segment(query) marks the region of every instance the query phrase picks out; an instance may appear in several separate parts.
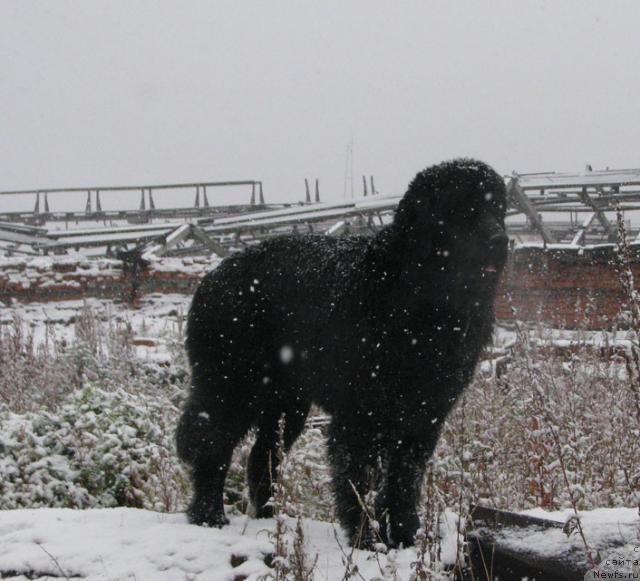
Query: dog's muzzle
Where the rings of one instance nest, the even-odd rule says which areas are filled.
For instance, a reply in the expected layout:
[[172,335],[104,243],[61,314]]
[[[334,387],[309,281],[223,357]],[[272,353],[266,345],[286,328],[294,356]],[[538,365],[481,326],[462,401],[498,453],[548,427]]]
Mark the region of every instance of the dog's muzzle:
[[488,259],[487,263],[483,268],[483,272],[489,274],[498,274],[506,261],[508,246],[508,236],[503,232],[495,234],[490,238],[487,251]]

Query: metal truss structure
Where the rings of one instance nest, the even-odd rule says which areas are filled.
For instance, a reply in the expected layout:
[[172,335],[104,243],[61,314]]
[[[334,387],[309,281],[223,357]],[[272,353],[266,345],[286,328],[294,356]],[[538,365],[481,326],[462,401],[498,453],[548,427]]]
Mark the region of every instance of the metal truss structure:
[[[356,200],[332,203],[321,203],[316,180],[314,203],[306,180],[306,200],[297,204],[265,204],[261,181],[211,182],[139,186],[0,192],[0,201],[3,195],[35,195],[34,212],[4,212],[0,207],[0,251],[10,254],[58,254],[74,251],[85,251],[94,255],[114,255],[122,251],[136,251],[140,255],[153,256],[215,253],[222,256],[277,234],[310,232],[332,235],[351,233],[373,233],[390,221],[401,196],[377,194],[371,177],[371,190],[367,189],[367,180],[363,178],[364,195]],[[640,169],[593,171],[588,165],[584,172],[513,174],[505,178],[508,196],[508,227],[510,235],[516,242],[574,246],[611,243],[617,239],[616,213],[621,212],[626,220],[628,233],[632,239],[638,238],[638,228],[631,218],[640,208]],[[223,186],[251,186],[251,198],[246,204],[218,205],[208,203],[207,189]],[[101,196],[115,191],[140,192],[140,207],[136,210],[103,210]],[[52,212],[49,203],[49,195],[71,192],[86,194],[87,200],[83,212]],[[194,205],[170,208],[157,208],[152,192],[168,189],[195,194]],[[76,229],[56,229],[43,227],[47,222],[102,222],[98,227]]]

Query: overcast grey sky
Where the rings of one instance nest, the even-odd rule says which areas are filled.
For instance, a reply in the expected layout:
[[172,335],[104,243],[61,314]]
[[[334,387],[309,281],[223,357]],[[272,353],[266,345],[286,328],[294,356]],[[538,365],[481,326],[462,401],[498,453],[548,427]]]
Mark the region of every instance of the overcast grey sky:
[[320,177],[324,199],[342,198],[346,147],[353,137],[356,184],[359,191],[361,174],[374,174],[379,191],[402,193],[413,174],[425,166],[453,156],[471,155],[493,164],[500,171],[582,170],[586,161],[598,168],[640,166],[640,3],[634,0],[478,1],[299,0],[167,1],[162,0],[48,1],[2,0],[0,7],[0,189],[232,179],[263,179],[268,202],[303,198],[303,177]]

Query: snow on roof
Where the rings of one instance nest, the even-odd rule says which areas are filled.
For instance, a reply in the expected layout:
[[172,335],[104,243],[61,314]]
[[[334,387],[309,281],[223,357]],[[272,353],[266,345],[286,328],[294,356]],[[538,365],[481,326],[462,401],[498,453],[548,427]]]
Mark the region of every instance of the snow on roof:
[[623,169],[621,170],[588,171],[573,173],[558,173],[554,172],[535,174],[521,174],[517,175],[520,186],[524,189],[547,189],[552,188],[592,186],[603,185],[636,185],[640,184],[640,169]]

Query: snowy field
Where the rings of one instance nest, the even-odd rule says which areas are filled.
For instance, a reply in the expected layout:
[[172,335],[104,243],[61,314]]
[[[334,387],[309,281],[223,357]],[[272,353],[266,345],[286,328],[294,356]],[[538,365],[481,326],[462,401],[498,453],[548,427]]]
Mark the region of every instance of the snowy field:
[[[273,542],[274,520],[255,520],[248,517],[232,517],[230,525],[222,530],[197,527],[188,524],[183,514],[169,514],[129,508],[79,510],[66,509],[32,509],[6,511],[0,515],[0,575],[14,580],[67,578],[94,581],[189,581],[257,580],[273,574]],[[309,566],[307,579],[334,581],[349,578],[349,570],[354,578],[372,580],[407,580],[416,578],[416,564],[421,557],[416,548],[391,551],[388,555],[350,549],[339,527],[331,523],[303,520],[304,549]],[[607,546],[631,555],[640,543],[638,511],[630,509],[601,509],[582,514],[582,523],[590,533],[592,546],[606,554]],[[545,554],[552,558],[563,558],[568,554],[582,552],[578,537],[569,538],[560,528],[546,531],[512,530],[503,536],[504,546],[516,552]],[[448,514],[442,523],[442,561],[451,564],[455,561],[456,531],[454,514]],[[569,510],[550,513],[536,509],[527,513],[563,522],[572,514]],[[287,554],[293,553],[294,519],[287,518]]]
[[[197,527],[188,524],[183,514],[164,514],[141,510],[120,508],[83,511],[52,509],[9,511],[0,515],[0,573],[14,572],[16,581],[32,578],[34,573],[43,576],[77,578],[99,581],[158,580],[226,581],[233,579],[257,579],[273,571],[265,564],[272,557],[273,549],[270,533],[275,527],[274,520],[256,520],[245,517],[233,517],[229,526],[222,530]],[[395,574],[401,579],[408,579],[417,554],[413,548],[394,552],[388,557],[363,551],[351,551],[338,526],[328,523],[306,520],[303,525],[307,552],[315,566],[313,572],[315,579],[342,579],[347,569],[347,560],[367,580]],[[290,528],[296,527],[293,519],[286,519]]]
[[[157,294],[143,297],[137,310],[111,299],[10,305],[0,310],[0,574],[8,579],[75,578],[125,580],[180,580],[286,578],[267,565],[273,563],[276,520],[256,521],[248,518],[244,474],[252,437],[238,447],[230,471],[226,494],[231,525],[220,531],[187,525],[183,512],[190,495],[187,473],[175,457],[173,432],[190,377],[182,344],[189,296]],[[280,561],[290,567],[297,549],[314,569],[304,579],[450,579],[457,555],[463,560],[468,549],[456,526],[463,528],[471,504],[477,503],[512,511],[526,510],[561,521],[580,511],[587,546],[579,535],[554,531],[534,537],[511,535],[505,541],[518,550],[535,547],[551,556],[561,545],[581,554],[613,544],[640,544],[640,521],[637,510],[640,499],[640,427],[636,418],[638,370],[624,354],[638,343],[634,334],[509,327],[496,329],[493,360],[484,360],[466,394],[445,425],[424,485],[424,526],[429,534],[418,546],[387,554],[351,551],[335,523],[322,426],[309,426],[287,457],[282,483],[286,493],[288,554]],[[302,517],[304,542],[296,548],[296,519]],[[499,378],[496,374],[496,357],[504,364]]]
[[33,334],[35,343],[41,345],[47,341],[65,340],[71,344],[75,334],[75,323],[84,307],[89,309],[101,326],[106,327],[120,324],[129,325],[135,337],[136,355],[142,360],[153,360],[161,363],[170,361],[166,343],[180,339],[183,331],[184,319],[188,311],[191,296],[182,294],[154,294],[142,296],[138,309],[132,309],[125,303],[107,299],[91,298],[56,302],[15,304],[10,307],[0,309],[0,325],[8,325],[17,317],[24,322],[29,332]]

